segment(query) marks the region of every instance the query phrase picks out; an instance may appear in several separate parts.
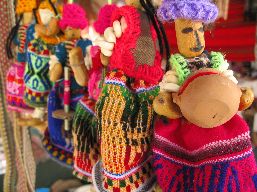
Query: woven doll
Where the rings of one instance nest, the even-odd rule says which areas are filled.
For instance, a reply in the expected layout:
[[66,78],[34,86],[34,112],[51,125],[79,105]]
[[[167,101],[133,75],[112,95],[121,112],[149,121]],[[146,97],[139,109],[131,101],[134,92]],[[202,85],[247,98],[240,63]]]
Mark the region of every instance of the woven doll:
[[[100,147],[99,142],[97,139],[97,124],[95,114],[95,104],[100,94],[101,90],[101,80],[105,70],[101,62],[100,53],[100,49],[97,45],[90,48],[89,59],[85,61],[88,67],[89,73],[89,80],[87,85],[88,91],[78,103],[76,109],[73,121],[73,125],[74,153],[74,172],[73,172],[76,176],[84,181],[92,181],[92,169],[95,164],[99,159],[100,153]],[[100,9],[97,21],[94,24],[95,31],[102,36],[106,28],[111,26],[111,16],[113,12],[117,9],[117,5],[106,5]],[[91,62],[93,66],[88,66]],[[90,62],[89,60],[93,60]]]
[[8,37],[6,45],[7,52],[9,59],[13,58],[11,46],[13,42],[16,46],[17,54],[15,63],[11,66],[6,76],[7,78],[7,98],[8,108],[12,110],[19,111],[31,112],[31,108],[26,105],[23,99],[24,92],[25,86],[23,79],[24,72],[25,68],[26,58],[27,47],[29,36],[32,34],[27,33],[29,26],[34,22],[33,15],[33,11],[37,6],[36,1],[32,0],[18,0],[16,7],[16,12],[19,17],[17,24],[13,27]]
[[[168,21],[175,20],[177,38],[180,54],[173,55],[171,58],[172,71],[167,72],[160,86],[163,91],[165,91],[178,92],[164,96],[164,92],[160,93],[161,97],[155,99],[155,109],[157,113],[169,118],[157,119],[155,126],[155,131],[153,143],[154,159],[154,166],[158,182],[163,192],[182,191],[256,191],[256,176],[257,172],[255,159],[252,150],[249,133],[249,129],[245,122],[236,114],[240,107],[245,108],[252,103],[244,103],[241,90],[237,85],[232,73],[227,71],[227,65],[222,55],[211,52],[210,54],[203,52],[204,48],[204,43],[203,32],[201,28],[203,23],[213,22],[218,14],[217,7],[208,1],[189,1],[165,0],[160,8],[158,13],[163,21]],[[162,109],[168,109],[163,105],[168,105],[170,108],[163,113]],[[159,110],[159,106],[164,107]],[[169,115],[169,111],[173,113]],[[171,104],[167,103],[168,100]]]
[[[26,87],[24,97],[26,104],[30,105],[31,107],[36,108],[34,115],[37,117],[44,115],[44,109],[47,103],[47,98],[51,88],[51,82],[48,76],[50,55],[54,53],[53,49],[56,44],[60,42],[64,39],[62,35],[60,35],[58,27],[55,22],[58,13],[52,1],[50,0],[45,0],[40,3],[38,8],[35,13],[37,24],[29,27],[30,33],[34,34],[30,40],[28,45],[27,52],[27,59],[26,68],[24,76],[24,79]],[[55,33],[48,33],[49,30],[38,30],[47,26]],[[54,22],[51,21],[54,20]]]
[[105,29],[105,42],[101,47],[102,53],[106,56],[111,56],[108,68],[110,70],[106,76],[101,94],[96,105],[96,111],[98,128],[100,132],[101,148],[101,160],[95,166],[93,172],[93,181],[97,191],[128,191],[151,191],[155,183],[155,178],[152,171],[150,151],[150,147],[153,131],[153,109],[152,104],[153,100],[159,91],[158,84],[163,75],[161,64],[163,48],[163,40],[164,34],[155,16],[152,4],[148,1],[128,0],[127,5],[117,9],[112,16],[113,27]]
[[[81,39],[81,30],[88,27],[88,23],[85,12],[78,4],[65,4],[63,10],[63,14],[59,24],[62,31],[64,31],[66,41],[57,45],[56,47],[55,54],[51,57],[50,78],[55,84],[49,95],[48,102],[48,129],[45,133],[44,144],[51,156],[60,162],[72,167],[73,163],[73,145],[71,133],[71,123],[68,122],[68,130],[66,126],[67,121],[72,119],[65,119],[68,112],[63,110],[67,105],[70,111],[70,112],[74,111],[77,103],[86,92],[86,88],[81,86],[86,85],[87,81],[84,77],[80,78],[80,74],[84,73],[84,76],[87,76],[86,71],[86,67],[83,62],[83,58],[87,55],[86,49],[91,45],[91,41],[87,39]],[[70,78],[71,79],[65,79],[65,73],[67,73],[67,68]],[[72,72],[69,68],[72,67]]]

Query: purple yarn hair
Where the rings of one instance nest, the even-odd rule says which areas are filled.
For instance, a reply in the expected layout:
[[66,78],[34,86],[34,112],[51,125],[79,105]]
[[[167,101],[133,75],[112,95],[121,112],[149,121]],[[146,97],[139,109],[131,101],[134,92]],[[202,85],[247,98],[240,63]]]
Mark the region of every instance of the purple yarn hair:
[[216,5],[209,0],[163,0],[163,2],[159,9],[158,9],[157,13],[160,20],[168,22],[172,21],[176,19],[188,19],[197,21],[201,21],[204,23],[211,23],[215,21],[218,15],[218,9]]

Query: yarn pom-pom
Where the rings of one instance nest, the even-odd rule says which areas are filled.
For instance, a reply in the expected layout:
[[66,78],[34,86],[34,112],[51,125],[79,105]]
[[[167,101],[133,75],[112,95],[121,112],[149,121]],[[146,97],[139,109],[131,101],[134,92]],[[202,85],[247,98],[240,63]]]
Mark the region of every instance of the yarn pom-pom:
[[212,3],[211,4],[211,0],[164,0],[161,6],[158,10],[158,16],[160,20],[169,22],[170,21],[177,19],[188,19],[197,21],[201,21],[204,23],[210,23],[215,21],[218,15],[218,9],[216,5]]
[[86,13],[82,7],[76,4],[66,4],[63,9],[63,13],[62,18],[59,23],[60,28],[63,30],[64,30],[68,27],[83,29],[86,29],[84,28],[88,27],[88,21],[86,17]]
[[111,22],[112,14],[118,7],[115,5],[106,5],[102,7],[99,12],[97,21],[94,23],[94,27],[97,33],[98,32],[99,34],[103,34],[106,28],[110,27],[111,26]]

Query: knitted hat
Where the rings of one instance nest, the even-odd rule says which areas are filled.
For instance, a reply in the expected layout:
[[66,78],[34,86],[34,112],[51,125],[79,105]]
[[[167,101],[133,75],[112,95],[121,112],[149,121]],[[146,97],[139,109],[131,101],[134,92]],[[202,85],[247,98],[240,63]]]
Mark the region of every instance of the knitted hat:
[[65,30],[67,26],[68,27],[77,28],[83,29],[87,27],[88,27],[88,21],[86,17],[86,13],[82,7],[76,4],[66,4],[63,9],[63,13],[62,18],[59,23],[59,25],[62,30]]
[[192,20],[201,21],[204,23],[210,23],[215,21],[218,15],[218,9],[215,4],[211,3],[211,0],[164,0],[161,6],[158,10],[158,16],[160,20],[169,22],[170,21],[177,19],[187,19]]
[[155,134],[153,142],[154,159],[154,167],[158,182],[163,192],[178,191],[222,191],[226,192],[231,191],[256,191],[257,187],[257,168],[252,149],[248,126],[240,116],[236,115],[230,121],[223,125],[210,129],[204,129],[190,123],[184,119],[170,120],[157,120],[155,127]]
[[96,31],[97,32],[101,34],[103,34],[106,28],[111,26],[111,17],[113,12],[118,8],[117,6],[113,4],[114,5],[106,5],[100,9],[98,16],[98,18],[96,22],[94,23],[94,27]]
[[34,8],[35,9],[37,6],[37,0],[18,0],[17,3],[16,8],[16,12],[17,14],[21,14],[25,12],[32,12]]

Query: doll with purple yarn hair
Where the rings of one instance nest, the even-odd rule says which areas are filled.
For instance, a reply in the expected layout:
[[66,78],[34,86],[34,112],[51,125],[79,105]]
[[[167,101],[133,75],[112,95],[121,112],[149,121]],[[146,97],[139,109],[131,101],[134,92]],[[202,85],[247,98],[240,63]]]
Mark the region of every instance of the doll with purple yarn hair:
[[[204,31],[203,24],[214,22],[218,14],[217,7],[208,0],[165,0],[158,11],[159,18],[163,21],[171,22],[175,19],[175,24],[178,47],[180,53],[172,55],[170,60],[171,70],[166,73],[160,85],[161,90],[154,102],[154,109],[159,115],[163,115],[165,119],[156,119],[153,143],[153,157],[154,167],[158,182],[163,192],[184,191],[193,191],[197,192],[218,191],[228,192],[233,191],[256,191],[257,187],[257,169],[250,141],[249,129],[246,123],[236,114],[240,105],[239,104],[240,96],[237,96],[238,103],[232,102],[235,107],[235,112],[225,121],[221,120],[230,113],[229,101],[219,100],[222,97],[218,94],[222,93],[226,99],[231,97],[235,93],[231,91],[224,93],[224,90],[228,90],[230,84],[236,87],[241,96],[241,90],[236,86],[237,81],[233,75],[233,71],[228,70],[228,64],[221,53],[213,52],[209,53],[205,51]],[[210,82],[212,72],[218,73],[225,81],[217,80]],[[187,95],[188,103],[182,103],[182,96],[191,88],[192,92]],[[199,106],[204,103],[201,113],[199,113]],[[205,88],[200,87],[205,83]],[[205,80],[199,83],[201,78]],[[226,86],[222,90],[221,86]],[[195,97],[200,100],[194,100]],[[213,99],[209,98],[214,95]],[[194,107],[190,107],[191,103]]]

